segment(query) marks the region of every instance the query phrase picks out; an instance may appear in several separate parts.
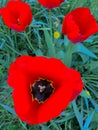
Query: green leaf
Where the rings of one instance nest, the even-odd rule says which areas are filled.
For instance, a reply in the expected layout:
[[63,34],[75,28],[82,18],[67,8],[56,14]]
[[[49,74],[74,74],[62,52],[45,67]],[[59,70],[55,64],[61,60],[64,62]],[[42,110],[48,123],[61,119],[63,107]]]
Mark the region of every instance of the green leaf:
[[93,117],[92,120],[93,121],[98,123],[98,113],[95,112]]
[[0,106],[4,108],[6,110],[12,114],[16,116],[16,114],[14,110],[10,107],[1,103],[0,102]]
[[39,49],[36,50],[36,55],[39,56],[43,56],[43,54],[41,50]]
[[43,130],[50,130],[46,125],[40,124],[40,125],[42,129]]
[[87,63],[89,59],[89,56],[86,55],[82,53],[79,53],[80,57],[82,58],[83,64]]
[[85,122],[84,126],[82,130],[88,130],[89,125],[94,115],[95,111],[94,111],[90,113],[87,118]]
[[86,98],[91,98],[91,97],[88,91],[84,90],[81,90],[83,91],[79,94],[83,97]]
[[14,125],[10,125],[9,127],[8,125],[8,130],[18,130],[18,126]]
[[[66,48],[70,42],[69,41],[67,37],[65,35],[64,38],[64,44]],[[72,43],[71,42],[71,44],[72,44]]]
[[53,120],[49,121],[51,122],[51,126],[52,124],[56,130],[59,130],[58,126]]
[[22,126],[25,130],[27,130],[26,125],[26,123],[22,122],[19,118],[19,121]]
[[98,61],[91,61],[89,64],[90,70],[94,70],[94,69],[98,68]]
[[50,57],[56,57],[55,54],[55,48],[53,43],[52,38],[47,30],[44,30],[44,34],[46,43],[48,48],[48,52]]
[[74,45],[73,44],[69,42],[67,46],[66,44],[66,50],[64,58],[64,63],[68,66],[66,67],[71,67],[72,59],[73,47]]
[[[71,120],[75,117],[75,114],[72,112],[68,113],[66,113],[64,118],[64,115],[63,118],[59,120],[54,121],[57,123],[61,123]],[[66,117],[66,115],[67,115],[67,116]]]
[[79,52],[89,56],[89,57],[96,58],[97,58],[97,56],[89,50],[88,51],[88,47],[87,49],[83,44],[80,43],[78,43],[74,45],[73,49],[73,53]]
[[90,98],[90,101],[94,107],[96,112],[98,113],[98,105],[94,100],[93,98]]
[[79,125],[82,130],[82,126],[83,120],[81,114],[79,111],[79,110],[76,104],[75,99],[72,103],[73,108],[74,112],[79,124]]
[[63,60],[64,59],[64,55],[65,55],[64,51],[60,50],[62,51],[57,52],[56,57],[58,57],[58,58]]
[[84,98],[87,109],[89,109],[89,105],[88,98]]

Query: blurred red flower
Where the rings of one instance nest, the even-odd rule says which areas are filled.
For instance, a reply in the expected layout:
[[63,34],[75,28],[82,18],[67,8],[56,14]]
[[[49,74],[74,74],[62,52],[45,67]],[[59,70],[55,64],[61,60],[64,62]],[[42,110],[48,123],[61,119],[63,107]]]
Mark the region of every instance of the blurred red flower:
[[68,105],[73,99],[75,99],[82,90],[83,86],[83,81],[82,83],[81,77],[78,71],[68,68],[59,60],[55,58],[49,58],[38,56],[39,57],[26,56],[22,56],[18,58],[17,58],[15,62],[12,63],[9,69],[8,82],[9,85],[14,88],[12,96],[13,97],[14,105],[15,110],[20,119],[28,123],[29,124],[38,124],[46,122],[53,118],[57,117]]
[[1,9],[0,8],[0,13],[5,24],[10,28],[19,32],[24,31],[25,31],[26,27],[31,23],[32,19],[32,12],[29,5],[26,3],[19,0],[10,0],[7,4],[6,6]]
[[50,9],[55,8],[59,6],[60,6],[61,3],[65,1],[63,0],[47,0],[49,1],[45,0],[38,0],[39,3],[45,7]]
[[68,39],[72,41],[74,43],[81,42],[88,38],[88,37],[92,35],[98,31],[98,26],[96,22],[96,20],[92,14],[91,13],[89,8],[85,8],[82,7],[78,8],[77,8],[71,12],[66,15],[63,21],[62,28],[62,30],[63,34],[67,35]]

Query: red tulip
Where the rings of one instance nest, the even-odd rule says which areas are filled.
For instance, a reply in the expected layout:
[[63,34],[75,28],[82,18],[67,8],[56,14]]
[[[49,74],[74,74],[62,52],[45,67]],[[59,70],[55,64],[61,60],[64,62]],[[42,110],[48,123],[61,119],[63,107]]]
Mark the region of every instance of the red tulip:
[[96,22],[96,20],[92,14],[91,13],[89,8],[85,8],[82,7],[78,8],[77,8],[71,12],[66,15],[63,21],[62,27],[62,31],[64,35],[67,35],[68,39],[72,41],[74,43],[81,42],[85,40],[90,36],[97,32],[98,30],[98,26]]
[[52,8],[56,8],[56,7],[60,6],[61,3],[65,1],[63,0],[47,0],[49,1],[45,0],[38,0],[39,3],[43,6],[50,9]]
[[18,58],[17,58],[15,62],[12,63],[9,69],[8,80],[7,80],[9,85],[14,89],[12,95],[14,103],[15,110],[20,119],[28,123],[29,124],[38,124],[46,122],[53,118],[57,117],[68,105],[72,100],[76,98],[81,91],[83,87],[83,83],[80,76],[79,72],[70,68],[68,68],[59,60],[55,58],[48,58],[39,56],[37,57],[26,56],[22,56]]
[[26,3],[19,0],[10,0],[7,4],[6,6],[1,9],[1,15],[4,22],[8,27],[19,32],[24,31],[25,31],[26,27],[31,23],[32,19],[32,12],[29,5]]

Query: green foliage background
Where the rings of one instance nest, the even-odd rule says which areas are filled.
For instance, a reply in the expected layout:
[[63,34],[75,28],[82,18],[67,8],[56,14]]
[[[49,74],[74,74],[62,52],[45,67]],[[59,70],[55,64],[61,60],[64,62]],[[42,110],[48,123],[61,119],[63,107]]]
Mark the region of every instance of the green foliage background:
[[[80,43],[73,47],[72,60],[72,62],[71,67],[77,70],[81,73],[84,84],[85,84],[84,89],[78,98],[70,104],[66,110],[61,113],[61,115],[47,123],[39,125],[29,125],[19,120],[12,108],[13,108],[13,102],[11,97],[12,89],[8,86],[6,82],[8,69],[11,62],[15,60],[15,58],[21,55],[42,55],[49,56],[53,56],[53,51],[51,55],[50,49],[52,52],[51,43],[50,29],[49,16],[49,10],[44,8],[39,4],[38,4],[36,0],[23,0],[26,2],[31,6],[33,13],[33,20],[30,26],[27,28],[26,33],[18,33],[14,31],[7,28],[4,24],[0,17],[0,130],[98,130],[98,34],[93,35],[81,44]],[[92,13],[98,21],[98,1],[96,0],[67,0],[58,8],[56,8],[52,10],[52,14],[53,28],[52,32],[53,34],[56,30],[57,31],[61,32],[62,21],[65,15],[72,10],[77,7],[88,7],[90,8]],[[65,37],[61,34],[61,37],[58,39],[53,39],[56,51],[56,56],[60,59],[65,63],[66,63],[65,59],[66,57],[65,53],[67,48],[66,48],[68,41]],[[6,5],[7,0],[4,0],[0,1],[0,7],[2,7]],[[55,26],[55,22],[56,22],[60,23],[58,27]]]

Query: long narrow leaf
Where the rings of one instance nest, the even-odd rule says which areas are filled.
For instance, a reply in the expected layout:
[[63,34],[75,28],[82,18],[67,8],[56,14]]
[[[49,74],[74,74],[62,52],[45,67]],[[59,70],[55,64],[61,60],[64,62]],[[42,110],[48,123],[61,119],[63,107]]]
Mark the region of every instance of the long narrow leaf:
[[74,112],[79,124],[79,125],[82,130],[82,124],[83,120],[80,112],[79,111],[79,110],[76,104],[75,99],[72,103]]
[[92,119],[95,112],[94,110],[92,113],[91,112],[85,122],[84,126],[82,130],[88,130],[89,125]]
[[47,30],[44,30],[44,34],[46,43],[48,48],[48,52],[50,57],[55,57],[55,50],[54,45],[52,41],[52,38]]
[[2,107],[9,112],[16,116],[16,114],[14,110],[10,107],[1,103],[0,104],[1,108]]
[[73,52],[79,52],[89,56],[89,57],[96,58],[98,57],[87,48],[83,45],[84,44],[79,43],[77,44],[73,47]]

